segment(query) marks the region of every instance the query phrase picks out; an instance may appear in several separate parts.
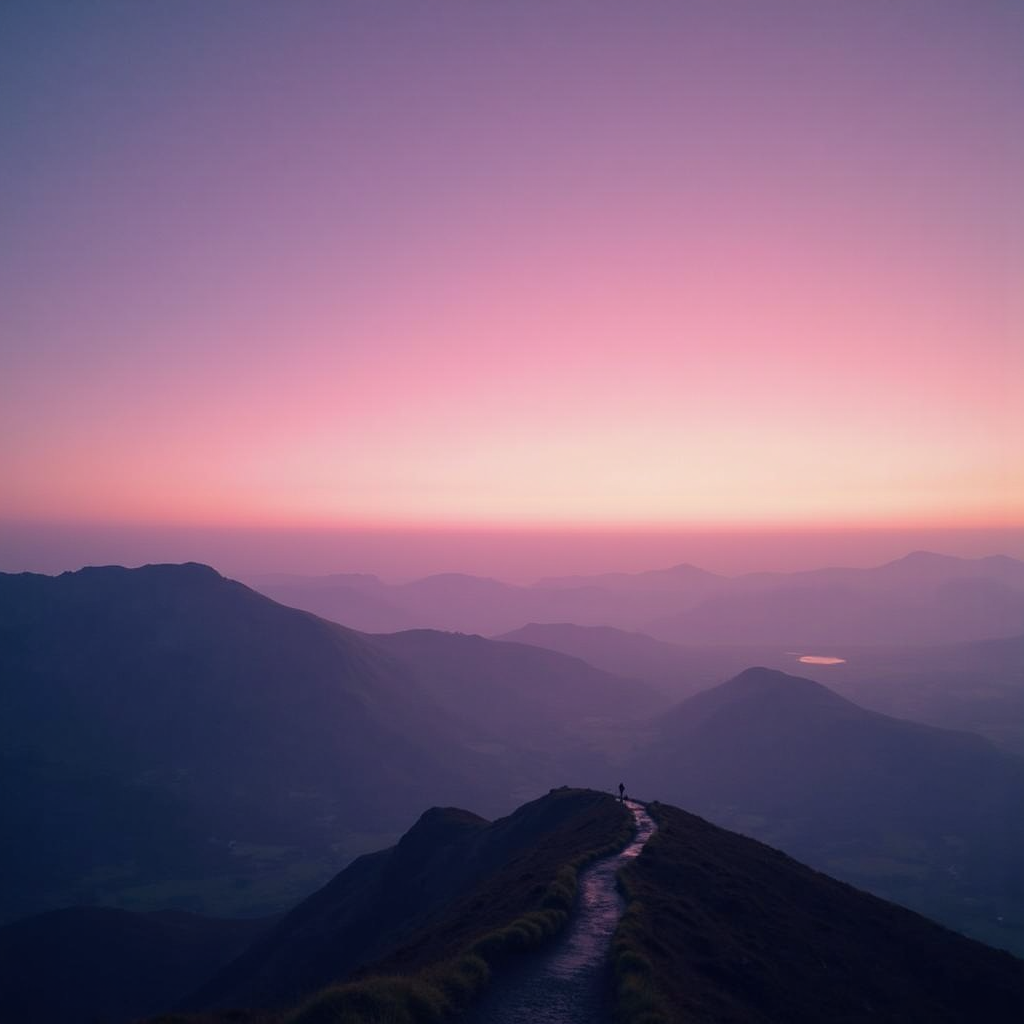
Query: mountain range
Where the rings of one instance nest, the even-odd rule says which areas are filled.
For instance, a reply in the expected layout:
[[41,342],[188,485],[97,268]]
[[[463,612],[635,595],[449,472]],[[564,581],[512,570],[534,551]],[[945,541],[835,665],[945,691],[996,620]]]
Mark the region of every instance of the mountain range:
[[[0,797],[4,873],[0,904],[4,920],[79,903],[133,910],[177,909],[214,917],[271,915],[292,905],[357,855],[389,844],[423,805],[473,806],[487,816],[504,814],[553,781],[609,787],[621,778],[643,796],[675,801],[881,895],[893,898],[994,945],[1024,950],[1021,890],[1021,763],[976,735],[901,721],[857,706],[812,681],[762,669],[713,680],[709,661],[699,691],[678,704],[648,680],[623,678],[562,653],[511,642],[425,630],[370,636],[281,605],[205,567],[95,568],[60,576],[0,575],[0,724],[5,784]],[[1013,645],[992,648],[993,661],[1013,665]]]
[[669,696],[679,700],[731,678],[749,666],[760,665],[807,676],[869,709],[944,728],[976,732],[1010,753],[1024,754],[1024,634],[987,640],[923,646],[863,646],[842,644],[826,647],[832,657],[815,658],[808,648],[794,650],[780,644],[759,646],[683,645],[657,640],[645,634],[607,627],[579,626],[571,623],[531,624],[496,638],[545,648],[574,656],[613,674],[644,680]]
[[439,799],[502,814],[551,778],[592,770],[592,758],[575,738],[579,720],[626,717],[667,704],[645,684],[620,680],[577,660],[545,650],[438,633],[372,638],[272,601],[206,567],[190,565],[92,568],[55,577],[0,574],[0,756],[5,783],[0,800],[5,885],[0,886],[0,920],[76,903],[109,903],[132,910],[169,906],[211,915],[279,911],[347,860],[394,837],[416,809]]
[[389,632],[411,628],[427,628],[493,635],[518,629],[529,623],[570,623],[645,632],[658,639],[680,643],[744,645],[927,644],[986,639],[1024,631],[1024,562],[1003,556],[967,559],[917,551],[901,559],[873,568],[831,568],[793,573],[758,573],[726,578],[688,565],[637,574],[608,574],[542,580],[530,587],[459,574],[441,574],[403,584],[388,584],[373,576],[349,574],[320,577],[277,576],[252,579],[252,586],[275,599],[367,632]]

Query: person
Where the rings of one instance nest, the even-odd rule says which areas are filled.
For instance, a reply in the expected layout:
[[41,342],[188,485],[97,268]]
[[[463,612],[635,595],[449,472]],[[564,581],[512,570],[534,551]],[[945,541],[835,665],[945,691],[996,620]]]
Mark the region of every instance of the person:
[[620,782],[618,788],[619,790],[620,802],[624,802],[624,789],[625,791],[624,783]]

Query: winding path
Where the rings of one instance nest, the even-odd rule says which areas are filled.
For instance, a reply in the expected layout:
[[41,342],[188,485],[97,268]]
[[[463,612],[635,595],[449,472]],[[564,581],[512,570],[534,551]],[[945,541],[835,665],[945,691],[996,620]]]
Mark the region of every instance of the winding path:
[[460,1020],[460,1024],[592,1024],[606,1017],[606,977],[604,969],[612,936],[626,905],[616,886],[616,873],[626,860],[636,857],[653,832],[656,826],[641,804],[627,800],[626,804],[634,816],[637,826],[637,835],[623,851],[593,863],[580,874],[577,904],[566,928],[538,953],[499,973],[475,1006]]

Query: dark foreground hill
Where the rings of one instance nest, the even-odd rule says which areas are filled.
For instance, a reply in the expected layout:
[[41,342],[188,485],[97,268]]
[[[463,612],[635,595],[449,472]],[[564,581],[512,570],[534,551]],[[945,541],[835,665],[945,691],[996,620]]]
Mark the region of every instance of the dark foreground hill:
[[[913,913],[817,873],[778,851],[661,803],[650,807],[661,828],[622,878],[629,902],[612,950],[621,1024],[777,1024],[937,1022],[1016,1023],[1024,996],[1024,963],[1010,955],[957,935]],[[285,917],[207,983],[178,1003],[184,1009],[158,1018],[161,1024],[365,1024],[386,1020],[402,1024],[439,1024],[472,998],[493,971],[505,971],[513,958],[543,946],[571,909],[576,865],[625,843],[630,816],[610,795],[560,788],[493,823],[454,808],[429,810],[395,847],[361,858]],[[0,1019],[27,1024],[71,1024],[93,1020],[118,992],[155,976],[152,963],[127,952],[105,967],[112,988],[105,1003],[63,1002],[68,1012],[15,1014],[0,1003]],[[76,975],[50,961],[47,975],[39,965],[22,964],[53,987],[73,986]],[[86,929],[75,936],[84,948],[92,941]],[[136,974],[118,977],[117,966]],[[112,1024],[124,1020],[109,1010]]]
[[506,927],[522,915],[556,906],[550,891],[563,869],[598,850],[613,849],[627,841],[631,826],[631,816],[611,796],[591,791],[560,789],[519,808],[511,815],[491,823],[467,811],[450,808],[428,810],[394,847],[359,859],[291,912],[266,936],[186,1001],[193,1008],[288,1006],[372,963],[376,972],[411,972],[465,954],[482,936]]
[[660,826],[639,857],[620,875],[631,902],[615,939],[619,1009],[626,1024],[818,1024],[901,1024],[905,1022],[1015,1024],[1024,1012],[1024,962],[949,931],[923,917],[820,874],[761,843],[724,830],[676,808],[656,803],[648,808]]
[[0,927],[0,1020],[14,1024],[79,1024],[130,1020],[172,1004],[184,992],[196,987],[243,951],[275,922],[271,919],[224,920],[171,911],[136,913],[110,908],[71,908],[38,915]]
[[[452,807],[427,810],[396,846],[360,858],[278,921],[216,921],[175,913],[135,914],[119,910],[84,908],[48,913],[0,929],[0,1022],[15,1024],[122,1024],[139,1016],[187,1006],[204,1012],[175,1014],[175,1020],[279,1021],[306,996],[313,996],[302,1019],[334,1021],[345,1001],[368,999],[380,1009],[391,998],[416,1001],[425,993],[462,999],[485,983],[491,968],[511,952],[532,946],[563,924],[575,893],[575,866],[598,854],[620,848],[631,835],[631,815],[608,794],[561,788],[494,822]],[[406,987],[351,981],[359,975],[403,974]],[[427,968],[431,977],[412,983]],[[348,980],[348,989],[329,988]]]
[[632,789],[687,806],[719,824],[751,834],[828,873],[917,910],[990,944],[1020,952],[1024,947],[1024,825],[1018,810],[1024,805],[1024,761],[1001,752],[979,736],[934,728],[864,710],[811,680],[756,667],[719,686],[691,697],[661,717],[659,737],[638,747],[626,771]]

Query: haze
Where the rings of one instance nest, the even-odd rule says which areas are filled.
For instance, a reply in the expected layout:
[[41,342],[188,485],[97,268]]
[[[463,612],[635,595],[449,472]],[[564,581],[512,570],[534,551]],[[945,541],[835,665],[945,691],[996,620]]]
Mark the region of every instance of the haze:
[[55,573],[92,565],[203,561],[243,580],[271,572],[321,575],[337,572],[368,572],[397,583],[440,572],[463,572],[527,584],[547,575],[592,574],[612,571],[637,572],[687,562],[727,575],[759,571],[798,571],[829,565],[872,566],[900,557],[911,550],[934,550],[972,559],[1000,553],[1024,559],[1024,529],[930,530],[778,530],[774,531],[542,530],[435,529],[431,530],[341,530],[80,524],[8,523],[0,531],[0,567],[7,571]]

